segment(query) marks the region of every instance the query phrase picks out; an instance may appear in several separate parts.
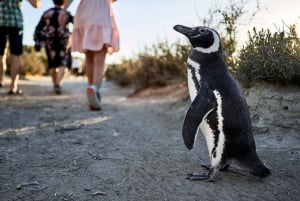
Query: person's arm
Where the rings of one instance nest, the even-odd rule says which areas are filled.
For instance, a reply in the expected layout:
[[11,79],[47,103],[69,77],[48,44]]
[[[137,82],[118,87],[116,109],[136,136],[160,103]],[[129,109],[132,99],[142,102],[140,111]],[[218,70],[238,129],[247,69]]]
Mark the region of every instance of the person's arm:
[[45,41],[45,37],[43,31],[43,30],[46,25],[44,17],[44,14],[43,14],[38,24],[35,29],[34,34],[34,40],[35,44],[34,47],[36,51],[40,51],[41,47]]
[[64,5],[64,9],[67,10],[69,6],[70,6],[73,1],[74,0],[66,0]]
[[42,0],[28,0],[28,1],[33,7],[37,8],[41,6]]

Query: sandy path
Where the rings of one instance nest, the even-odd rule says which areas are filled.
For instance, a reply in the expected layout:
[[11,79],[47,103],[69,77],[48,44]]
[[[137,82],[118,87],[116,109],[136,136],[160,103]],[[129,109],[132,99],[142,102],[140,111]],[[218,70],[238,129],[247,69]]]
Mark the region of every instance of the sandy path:
[[195,171],[204,171],[199,164],[208,162],[206,146],[203,138],[200,134],[194,150],[189,151],[184,147],[181,137],[181,123],[188,102],[181,98],[168,97],[126,98],[131,89],[121,89],[109,83],[105,83],[103,90],[103,111],[93,112],[88,110],[84,94],[85,82],[82,78],[69,78],[64,84],[65,93],[60,96],[53,95],[50,82],[48,78],[41,81],[34,79],[21,82],[21,86],[26,93],[23,97],[10,97],[5,95],[6,89],[0,89],[0,200],[6,201],[15,200],[74,200],[78,201],[95,200],[226,200],[281,200],[298,200],[300,196],[299,178],[300,162],[300,148],[299,125],[294,128],[273,127],[269,125],[267,133],[255,135],[258,151],[261,157],[272,170],[272,176],[264,180],[259,180],[248,175],[247,171],[239,169],[234,163],[231,168],[247,176],[224,172],[216,183],[202,182],[192,182],[185,179],[186,174]]

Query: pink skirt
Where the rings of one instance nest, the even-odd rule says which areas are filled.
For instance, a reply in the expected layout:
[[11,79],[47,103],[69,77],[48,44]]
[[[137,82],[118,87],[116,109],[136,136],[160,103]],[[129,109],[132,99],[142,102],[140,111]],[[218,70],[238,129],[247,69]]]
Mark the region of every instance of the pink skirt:
[[72,38],[72,50],[75,51],[84,52],[88,50],[93,51],[98,51],[102,49],[104,45],[108,46],[108,53],[112,53],[119,50],[119,35],[111,5],[111,0],[81,0],[80,4],[79,4],[74,17],[74,22]]

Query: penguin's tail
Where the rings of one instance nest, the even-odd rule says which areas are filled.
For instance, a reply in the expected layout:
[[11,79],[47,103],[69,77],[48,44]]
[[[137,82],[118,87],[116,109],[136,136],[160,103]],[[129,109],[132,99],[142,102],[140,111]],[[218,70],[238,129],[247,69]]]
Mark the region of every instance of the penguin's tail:
[[257,159],[255,163],[254,163],[250,169],[250,173],[255,176],[262,178],[269,176],[271,173],[271,172],[267,166],[257,157]]

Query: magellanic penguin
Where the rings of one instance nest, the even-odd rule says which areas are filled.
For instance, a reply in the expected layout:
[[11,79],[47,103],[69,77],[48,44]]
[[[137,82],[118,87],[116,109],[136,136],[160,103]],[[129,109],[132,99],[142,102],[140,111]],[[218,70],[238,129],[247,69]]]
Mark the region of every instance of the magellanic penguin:
[[261,178],[269,175],[270,171],[264,164],[258,156],[256,152],[256,148],[252,130],[250,115],[246,101],[242,93],[240,88],[229,71],[222,55],[222,49],[220,36],[216,30],[204,26],[194,27],[188,27],[181,25],[175,25],[174,29],[183,34],[188,38],[193,48],[187,60],[188,66],[188,85],[190,98],[192,102],[188,110],[184,119],[182,133],[183,139],[185,144],[188,149],[192,149],[199,127],[205,138],[210,158],[211,164],[205,167],[210,170],[208,174],[190,174],[187,179],[196,180],[194,179],[202,180],[215,181],[218,177],[220,169],[226,170],[229,166],[230,160],[235,160],[250,169],[250,173]]

